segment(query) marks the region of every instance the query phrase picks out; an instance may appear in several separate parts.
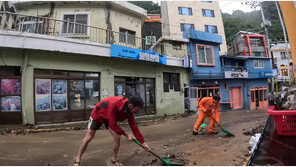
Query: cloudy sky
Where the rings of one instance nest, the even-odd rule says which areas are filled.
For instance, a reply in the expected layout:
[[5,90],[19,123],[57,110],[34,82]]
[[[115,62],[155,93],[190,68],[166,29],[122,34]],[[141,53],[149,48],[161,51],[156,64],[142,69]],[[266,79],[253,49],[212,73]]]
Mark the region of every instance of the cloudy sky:
[[[244,1],[219,1],[219,4],[221,9],[223,13],[227,13],[232,14],[233,11],[237,10],[241,10],[245,12],[250,12],[255,9],[252,9],[247,5],[244,4]],[[258,7],[257,10],[259,9]]]

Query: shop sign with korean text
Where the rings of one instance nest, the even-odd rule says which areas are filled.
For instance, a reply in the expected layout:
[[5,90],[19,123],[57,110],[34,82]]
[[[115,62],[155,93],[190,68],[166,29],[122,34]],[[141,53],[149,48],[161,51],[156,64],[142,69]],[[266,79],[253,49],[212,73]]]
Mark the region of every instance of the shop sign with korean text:
[[153,62],[155,63],[166,64],[166,57],[167,56],[158,54],[153,51],[150,50],[146,51],[122,46],[111,44],[111,57],[123,58],[126,59],[144,61]]
[[225,71],[225,78],[248,78],[248,72],[241,72],[229,71]]

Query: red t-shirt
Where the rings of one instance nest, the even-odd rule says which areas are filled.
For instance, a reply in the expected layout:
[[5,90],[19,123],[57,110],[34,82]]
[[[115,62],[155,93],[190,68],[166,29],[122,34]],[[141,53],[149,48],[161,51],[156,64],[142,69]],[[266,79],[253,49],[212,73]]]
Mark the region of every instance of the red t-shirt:
[[130,127],[133,133],[136,138],[140,143],[145,143],[144,139],[135,122],[134,114],[131,113],[126,110],[123,109],[125,104],[125,103],[129,102],[127,98],[114,96],[106,98],[98,103],[92,111],[91,116],[93,120],[97,121],[102,124],[104,124],[108,123],[110,128],[117,133],[124,136],[125,132],[117,125],[117,121],[121,122],[127,119]]

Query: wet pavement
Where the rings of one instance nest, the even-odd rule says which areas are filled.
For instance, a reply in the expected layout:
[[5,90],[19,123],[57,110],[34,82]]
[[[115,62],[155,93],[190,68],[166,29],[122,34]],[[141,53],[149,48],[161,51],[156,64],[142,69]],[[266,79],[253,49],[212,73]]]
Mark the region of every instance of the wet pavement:
[[[192,129],[198,115],[183,117],[172,117],[156,123],[140,125],[139,127],[144,137],[151,149],[162,156],[169,156],[172,161],[183,163],[186,165],[242,165],[248,155],[248,143],[252,134],[260,132],[266,121],[268,116],[266,111],[253,111],[242,110],[238,111],[221,112],[221,125],[226,129],[234,133],[236,137],[226,137],[221,131],[216,135],[209,135],[209,134],[194,136],[192,134]],[[23,135],[8,134],[0,135],[0,165],[72,165],[80,144],[87,130],[83,130],[73,130],[53,132],[37,133],[30,133]],[[103,129],[97,132],[96,136],[90,144],[82,158],[82,165],[106,165],[106,160],[112,156],[112,139],[108,130]],[[124,137],[122,137],[118,159],[125,165],[161,165],[160,161],[140,148],[134,143],[130,142]],[[130,130],[127,126],[122,128],[131,134]],[[204,122],[208,125],[208,119]]]

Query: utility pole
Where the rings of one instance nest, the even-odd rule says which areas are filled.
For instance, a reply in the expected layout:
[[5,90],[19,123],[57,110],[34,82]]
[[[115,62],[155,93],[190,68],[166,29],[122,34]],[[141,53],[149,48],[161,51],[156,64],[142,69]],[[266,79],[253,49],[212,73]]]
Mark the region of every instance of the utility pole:
[[[289,58],[288,43],[287,36],[285,26],[282,18],[281,11],[279,8],[278,4],[279,3],[275,1],[275,3],[278,13],[282,28],[284,36],[285,44],[286,46],[285,51],[288,58],[287,59],[288,64],[287,62],[288,65],[289,63]],[[290,76],[295,74],[292,73],[292,75],[289,70],[289,83],[290,85],[291,83],[291,78]],[[293,67],[292,68],[293,70]]]
[[[263,11],[262,2],[258,2],[260,3],[260,9],[262,17],[263,25],[265,32],[266,37],[267,49],[269,57],[273,58],[272,59],[272,71],[274,66],[273,55],[271,53],[270,45],[270,41],[268,33],[268,28],[267,30],[266,23],[267,25]],[[274,91],[274,77],[271,78],[272,82],[271,80],[272,84],[272,89],[270,90]]]

